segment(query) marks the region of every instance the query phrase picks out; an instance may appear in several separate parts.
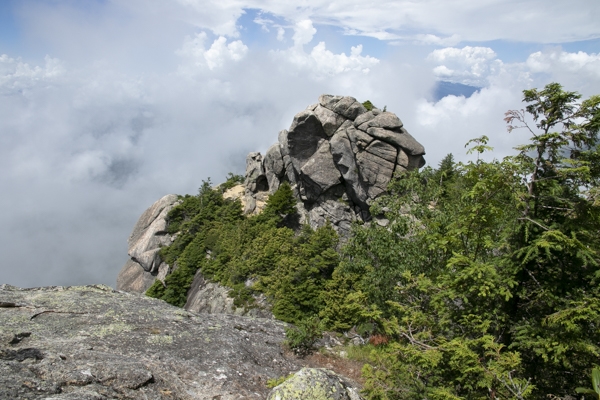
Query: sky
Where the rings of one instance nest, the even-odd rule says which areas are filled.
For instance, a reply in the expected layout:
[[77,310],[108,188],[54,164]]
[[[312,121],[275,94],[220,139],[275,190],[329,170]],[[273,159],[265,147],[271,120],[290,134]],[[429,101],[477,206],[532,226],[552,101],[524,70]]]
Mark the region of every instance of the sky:
[[591,0],[297,0],[0,0],[0,282],[22,287],[103,283],[114,287],[117,275],[127,259],[127,238],[141,213],[164,194],[195,194],[205,179],[220,184],[228,173],[244,174],[246,155],[253,150],[263,152],[277,140],[278,131],[289,128],[294,115],[315,102],[321,94],[348,95],[398,114],[409,132],[425,146],[427,164],[435,167],[448,152],[466,162],[465,142],[486,134],[497,158],[511,154],[512,147],[529,139],[523,130],[507,133],[503,117],[506,110],[523,108],[522,90],[556,82],[586,97],[600,93],[600,1]]

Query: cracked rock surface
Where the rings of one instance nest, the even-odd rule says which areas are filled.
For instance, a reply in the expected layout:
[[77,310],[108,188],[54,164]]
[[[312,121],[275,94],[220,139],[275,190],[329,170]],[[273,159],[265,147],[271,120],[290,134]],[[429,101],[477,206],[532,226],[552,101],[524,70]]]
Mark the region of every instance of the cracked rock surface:
[[141,295],[116,291],[106,286],[52,287],[22,289],[7,285],[0,285],[0,399],[261,399],[267,396],[266,380],[286,375],[300,368],[298,360],[284,356],[281,345],[284,338],[284,324],[273,320],[222,314],[196,314]]

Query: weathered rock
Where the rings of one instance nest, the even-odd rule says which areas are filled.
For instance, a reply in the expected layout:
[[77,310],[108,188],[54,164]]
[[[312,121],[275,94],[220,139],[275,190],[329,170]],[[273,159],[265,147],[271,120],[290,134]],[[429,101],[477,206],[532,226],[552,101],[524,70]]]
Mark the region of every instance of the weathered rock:
[[273,144],[267,151],[263,160],[263,164],[265,173],[267,180],[270,193],[274,193],[279,187],[281,178],[283,177],[285,172],[284,163],[279,144]]
[[[269,182],[275,182],[276,186],[283,180],[289,181],[300,205],[301,220],[313,226],[319,226],[329,220],[339,233],[348,234],[351,221],[357,217],[366,221],[370,220],[369,204],[386,190],[393,173],[420,167],[424,164],[424,149],[403,127],[403,123],[395,114],[374,108],[370,112],[353,97],[345,96],[321,95],[318,102],[296,115],[288,131],[280,131],[278,141],[284,173],[279,172],[279,164],[270,167],[268,162],[262,162]],[[246,212],[255,212],[253,200],[261,196],[260,192],[249,189],[247,195]],[[347,202],[324,194],[332,190],[337,192],[340,185],[347,196]],[[340,212],[332,212],[332,204],[336,204]],[[348,217],[347,209],[351,210],[352,219]],[[251,175],[253,170],[248,170],[246,175]],[[274,192],[272,183],[270,193]]]
[[296,171],[300,171],[303,165],[309,160],[319,147],[320,141],[327,138],[320,121],[312,111],[303,111],[296,115],[287,134],[287,152],[290,156],[292,165]]
[[364,131],[368,131],[368,128],[372,127],[385,129],[392,130],[396,130],[400,129],[403,125],[400,119],[394,114],[390,112],[382,112],[376,115],[372,112],[374,117],[359,125],[358,128]]
[[355,154],[365,149],[374,139],[371,135],[359,130],[352,126],[351,126],[346,129],[346,133],[351,142],[353,146],[353,150]]
[[335,165],[340,172],[346,184],[346,190],[349,196],[354,203],[364,208],[368,207],[366,203],[368,196],[358,173],[358,169],[350,141],[345,131],[338,131],[332,138],[330,142],[331,151]]
[[330,146],[328,141],[323,141],[315,153],[304,165],[301,170],[301,179],[305,184],[306,192],[305,190],[306,200],[315,201],[321,193],[336,185],[340,182],[340,172],[335,168],[333,157],[330,150]]
[[121,270],[117,278],[117,286],[118,290],[137,291],[144,291],[149,287],[148,283],[155,280],[148,277],[157,275],[161,266],[161,260],[159,255],[160,247],[171,243],[171,237],[166,231],[166,217],[168,213],[178,202],[178,197],[172,194],[165,196],[156,202],[143,213],[137,222],[128,241],[129,248],[128,252],[130,259]]
[[349,96],[343,96],[321,95],[319,98],[319,104],[324,107],[349,120],[353,120],[360,114],[367,112],[366,108],[354,98]]
[[268,191],[268,183],[267,179],[263,165],[263,159],[261,154],[257,152],[253,152],[247,155],[246,162],[246,166],[245,185],[246,189],[252,192],[263,191]]
[[195,275],[190,289],[187,295],[187,301],[184,307],[186,310],[198,313],[219,314],[228,314],[272,319],[273,315],[270,311],[270,306],[267,302],[265,296],[256,296],[257,307],[247,309],[235,306],[234,299],[229,295],[232,290],[217,283],[208,281],[205,279],[200,270],[198,270]]
[[343,116],[336,113],[320,105],[315,108],[314,112],[317,117],[321,123],[324,131],[327,136],[332,136],[335,132],[346,120]]
[[402,167],[406,170],[411,170],[423,167],[425,164],[425,160],[422,155],[414,156],[408,155],[404,150],[400,149],[398,152],[396,163],[397,167]]
[[385,192],[394,172],[394,163],[387,160],[380,156],[387,153],[385,145],[391,146],[379,141],[374,141],[369,145],[365,151],[359,153],[356,158],[363,183],[367,189],[369,198],[374,199]]
[[156,275],[144,270],[140,264],[130,259],[121,270],[117,278],[117,289],[137,293],[144,293],[153,284],[156,279],[164,280],[170,269],[168,265],[164,263],[160,264],[158,271]]
[[267,398],[269,400],[305,400],[309,399],[330,400],[359,400],[361,399],[356,388],[347,380],[329,370],[320,368],[303,368],[288,379],[278,386],[272,389]]
[[284,324],[273,320],[218,314],[198,314],[171,306],[162,301],[135,294],[115,291],[105,286],[57,287],[22,289],[3,284],[0,288],[0,302],[14,306],[0,308],[0,399],[203,399],[263,399],[267,394],[266,380],[286,375],[301,368],[298,360],[284,356],[281,346],[284,336]]

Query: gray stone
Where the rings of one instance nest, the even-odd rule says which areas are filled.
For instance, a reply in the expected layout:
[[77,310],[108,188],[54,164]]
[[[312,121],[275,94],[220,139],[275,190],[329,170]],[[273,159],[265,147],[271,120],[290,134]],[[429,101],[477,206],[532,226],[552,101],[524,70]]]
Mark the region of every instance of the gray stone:
[[269,188],[269,192],[274,193],[278,188],[280,184],[280,180],[283,176],[285,172],[284,166],[284,162],[282,157],[281,150],[279,144],[273,144],[267,151],[264,157],[263,161],[263,165]]
[[338,170],[342,175],[346,186],[346,190],[353,202],[363,208],[368,209],[366,202],[368,196],[359,175],[357,166],[350,140],[344,131],[339,131],[331,138],[330,145],[334,163]]
[[345,96],[335,104],[332,110],[350,120],[354,120],[360,115],[367,112],[366,108],[353,97]]
[[234,315],[273,319],[273,315],[270,311],[270,306],[267,302],[265,296],[256,296],[257,307],[247,308],[239,307],[235,306],[233,298],[229,296],[231,289],[205,279],[200,270],[198,270],[195,275],[191,286],[188,292],[186,304],[183,306],[186,310],[198,313],[217,314],[230,314]]
[[404,150],[400,149],[398,153],[396,161],[397,167],[399,166],[404,168],[404,170],[411,170],[420,168],[425,165],[425,160],[422,155],[414,156],[408,155]]
[[344,117],[320,105],[315,108],[314,113],[318,118],[322,125],[324,131],[327,136],[332,136],[337,130],[346,120]]
[[397,132],[381,128],[371,127],[365,131],[370,135],[375,138],[386,142],[403,149],[410,155],[421,155],[425,154],[424,147],[419,143],[402,127],[399,132]]
[[424,155],[425,151],[424,147],[411,135],[408,132],[404,127],[400,129],[401,134],[399,136],[399,146],[403,148],[409,155],[414,156]]
[[314,201],[321,193],[338,184],[341,176],[334,164],[333,157],[330,151],[330,147],[329,142],[324,140],[315,153],[304,165],[301,170],[302,173],[301,178],[305,185],[306,197],[310,200]]
[[323,199],[308,210],[307,215],[309,225],[314,229],[324,226],[327,222],[331,223],[333,229],[343,238],[348,237],[351,229],[351,223],[358,218],[350,206],[345,202],[338,201],[341,199]]
[[392,163],[396,162],[397,155],[397,151],[395,147],[387,143],[378,140],[374,140],[365,150],[370,153],[374,155]]
[[297,114],[294,119],[287,135],[287,152],[289,155],[293,166],[296,171],[300,171],[303,165],[309,160],[319,147],[320,141],[327,138],[320,121],[312,111],[304,111]]
[[159,271],[161,263],[159,252],[161,247],[171,243],[171,237],[166,231],[166,217],[168,213],[178,202],[178,196],[171,194],[163,197],[147,209],[139,218],[128,240],[128,252],[130,259],[124,266],[117,277],[117,289],[122,290],[143,292],[151,285]]
[[362,131],[357,129],[353,126],[349,126],[346,130],[347,135],[351,142],[354,153],[358,153],[360,151],[364,150],[374,139],[373,137]]
[[387,160],[375,154],[386,154],[385,147],[381,145],[384,143],[379,141],[373,141],[365,151],[359,153],[356,157],[360,175],[367,190],[369,198],[374,199],[387,190],[387,186],[393,175],[395,163]]
[[[267,380],[285,376],[301,368],[301,361],[285,354],[281,346],[285,339],[283,323],[273,320],[221,314],[197,314],[142,295],[116,291],[106,286],[54,287],[25,289],[0,285],[0,302],[16,304],[11,308],[3,308],[0,314],[0,399],[195,399],[265,399],[268,393]],[[15,336],[22,338],[18,343],[10,343]]]
[[360,130],[367,131],[367,129],[372,127],[376,128],[380,128],[392,130],[398,130],[403,127],[403,123],[401,121],[394,113],[388,112],[382,112],[376,115],[376,112],[371,111],[374,117],[359,125],[358,127]]
[[343,97],[344,96],[336,96],[332,95],[324,94],[320,96],[319,97],[319,104],[324,107],[329,109],[332,110],[335,106]]
[[117,289],[137,293],[144,293],[153,284],[156,279],[162,279],[164,282],[164,278],[168,273],[169,267],[166,263],[161,263],[158,269],[158,274],[154,275],[144,270],[140,264],[130,259],[126,263],[118,275],[117,280]]
[[358,116],[354,121],[354,126],[357,127],[374,118],[375,118],[375,116],[372,111],[368,111]]
[[248,154],[246,161],[245,186],[247,189],[253,192],[264,191],[269,191],[268,182],[263,165],[263,160],[262,155],[258,152],[253,152]]
[[343,96],[321,95],[319,98],[319,103],[322,107],[326,108],[347,119],[354,120],[359,115],[367,112],[366,108],[354,98],[349,96]]
[[285,175],[287,179],[294,188],[297,183],[297,179],[296,172],[292,163],[291,158],[289,154],[289,147],[288,136],[289,132],[287,130],[283,130],[279,132],[278,141],[280,148],[281,153],[284,166]]
[[348,380],[327,369],[315,368],[303,368],[281,384],[272,389],[267,398],[269,400],[356,400],[360,400],[361,398],[355,385]]

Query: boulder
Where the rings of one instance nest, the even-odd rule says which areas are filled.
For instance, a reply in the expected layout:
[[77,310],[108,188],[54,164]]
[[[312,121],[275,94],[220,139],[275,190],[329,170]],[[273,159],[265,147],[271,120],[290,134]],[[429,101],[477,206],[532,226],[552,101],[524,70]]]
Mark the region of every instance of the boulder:
[[358,393],[358,389],[350,382],[346,379],[327,369],[317,368],[303,368],[281,384],[272,389],[267,398],[269,400],[305,400],[309,399],[330,400],[358,400],[362,399]]
[[281,345],[285,339],[284,330],[285,324],[274,320],[222,314],[197,314],[142,295],[117,291],[105,286],[55,287],[23,289],[1,284],[0,289],[0,358],[0,399],[265,399],[269,391],[266,385],[267,380],[287,375],[302,368],[301,360],[285,354]]

